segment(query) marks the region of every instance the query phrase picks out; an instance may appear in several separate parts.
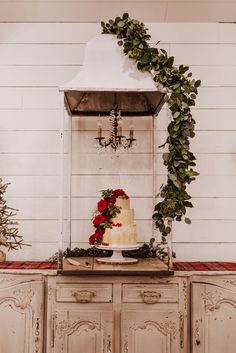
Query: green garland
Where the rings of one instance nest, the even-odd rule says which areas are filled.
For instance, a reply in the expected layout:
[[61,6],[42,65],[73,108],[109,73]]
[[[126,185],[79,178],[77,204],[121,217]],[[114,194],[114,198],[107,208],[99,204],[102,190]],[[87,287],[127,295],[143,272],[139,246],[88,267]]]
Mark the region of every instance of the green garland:
[[190,107],[195,105],[195,101],[201,81],[197,80],[191,79],[192,73],[187,73],[190,67],[182,65],[178,67],[174,66],[174,56],[168,56],[166,51],[149,45],[150,36],[144,24],[136,20],[131,19],[126,12],[122,17],[117,17],[107,23],[101,22],[102,30],[102,34],[115,34],[119,40],[118,45],[123,46],[123,52],[137,63],[137,68],[142,71],[148,71],[153,74],[153,79],[158,89],[166,91],[166,101],[172,115],[172,120],[168,127],[168,136],[165,143],[161,147],[168,146],[168,152],[163,154],[164,165],[167,167],[168,172],[167,183],[161,187],[159,196],[163,199],[155,205],[153,217],[156,227],[162,233],[162,242],[166,243],[166,237],[171,231],[171,220],[181,221],[184,216],[185,223],[191,223],[190,219],[185,217],[186,211],[186,207],[194,207],[190,201],[191,197],[186,190],[187,184],[189,184],[194,180],[198,173],[191,168],[195,166],[195,157],[189,148],[190,144],[189,139],[195,137],[194,129],[195,121],[192,116]]
[[[154,238],[151,238],[149,243],[144,243],[139,249],[130,251],[123,251],[123,255],[126,257],[145,258],[154,258],[158,257],[160,260],[165,261],[168,255],[165,248],[161,243],[156,243]],[[63,253],[63,257],[67,258],[68,257],[109,257],[112,255],[112,251],[108,250],[102,250],[97,248],[93,246],[87,249],[74,247],[74,249],[67,248]],[[54,262],[58,262],[58,252],[51,256],[47,261]]]

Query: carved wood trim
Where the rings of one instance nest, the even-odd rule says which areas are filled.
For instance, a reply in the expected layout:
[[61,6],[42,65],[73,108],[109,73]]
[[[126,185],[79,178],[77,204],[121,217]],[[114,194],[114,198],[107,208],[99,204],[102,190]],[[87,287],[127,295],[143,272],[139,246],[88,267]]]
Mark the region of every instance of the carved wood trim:
[[124,341],[123,349],[123,353],[128,353],[128,335],[126,335]]
[[101,330],[101,326],[98,322],[94,321],[82,320],[70,322],[71,321],[61,320],[56,326],[58,333],[60,338],[62,338],[66,335],[70,335],[77,331],[79,333],[83,331],[94,330],[102,331]]
[[183,280],[183,291],[184,305],[186,311],[187,309],[187,280]]
[[30,307],[31,307],[31,305],[32,299],[35,293],[32,289],[21,289],[17,290],[12,293],[16,296],[12,297],[5,297],[0,300],[0,305],[4,303],[5,302],[9,301],[13,302],[15,307],[24,310]]
[[200,345],[200,324],[198,319],[196,319],[194,325],[194,330],[193,334],[195,346],[196,344],[197,346]]
[[39,353],[40,351],[40,340],[41,336],[40,331],[40,319],[38,316],[35,320],[34,325],[35,329],[34,330],[34,337],[35,349],[35,353]]
[[236,308],[236,301],[232,300],[228,298],[224,298],[221,292],[218,292],[217,290],[213,292],[206,292],[201,294],[202,298],[204,301],[204,307],[206,312],[212,311],[210,312],[212,312],[219,309],[222,304],[228,304]]
[[180,347],[181,349],[184,348],[184,315],[185,314],[181,313],[179,315],[180,327],[179,325],[180,339]]
[[136,323],[130,327],[130,331],[131,330],[137,331],[138,329],[145,330],[151,327],[156,329],[164,335],[166,336],[170,334],[173,339],[176,339],[177,331],[177,326],[176,322],[170,320],[162,323],[159,323],[155,321],[149,320],[142,322],[136,324]]

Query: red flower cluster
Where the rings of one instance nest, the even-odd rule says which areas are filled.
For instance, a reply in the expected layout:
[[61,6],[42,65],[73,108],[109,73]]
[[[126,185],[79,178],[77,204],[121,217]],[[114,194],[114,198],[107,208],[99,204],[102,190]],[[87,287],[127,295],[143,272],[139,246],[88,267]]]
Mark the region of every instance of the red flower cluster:
[[117,197],[121,197],[127,199],[129,198],[126,194],[122,189],[118,189],[114,190],[114,195],[117,199]]
[[92,221],[95,228],[95,232],[89,237],[89,244],[92,245],[97,244],[101,244],[102,242],[103,234],[105,233],[105,229],[108,227],[120,227],[123,225],[120,223],[113,224],[111,220],[112,216],[111,212],[112,208],[115,209],[115,205],[117,197],[121,197],[127,199],[128,199],[128,197],[126,193],[121,189],[117,189],[113,190],[107,189],[109,190],[104,190],[102,193],[102,198],[97,204],[97,212],[100,212],[99,213],[95,215]]

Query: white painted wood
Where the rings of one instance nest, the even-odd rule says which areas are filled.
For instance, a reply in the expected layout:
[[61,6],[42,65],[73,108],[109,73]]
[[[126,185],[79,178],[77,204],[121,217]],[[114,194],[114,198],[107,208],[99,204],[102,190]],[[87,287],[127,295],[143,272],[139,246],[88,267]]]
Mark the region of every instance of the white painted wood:
[[[211,261],[215,262],[217,257],[217,261],[230,262],[235,262],[236,242],[228,243],[224,243],[224,239],[218,243],[217,242],[211,243],[184,243],[186,242],[180,243],[173,243],[173,250],[176,254],[176,259],[173,261]],[[189,229],[189,236],[191,236],[191,229]],[[222,237],[224,238],[224,233]]]
[[[139,353],[143,352],[144,344],[153,353],[157,351],[168,353],[181,353],[186,352],[184,337],[186,333],[186,312],[187,306],[186,285],[182,279],[140,277],[132,278],[132,285],[127,277],[106,278],[98,276],[89,277],[67,276],[66,280],[61,276],[54,277],[50,276],[48,283],[47,321],[50,325],[47,331],[47,351],[51,353],[56,352],[85,352],[124,353],[128,352]],[[159,303],[147,303],[152,292],[163,295]],[[133,289],[132,293],[136,293],[139,299],[131,294],[127,302],[127,286]],[[82,302],[83,291],[86,291],[87,302]],[[91,292],[96,294],[93,296],[88,296]]]
[[0,135],[0,148],[1,152],[20,153],[24,152],[39,153],[58,153],[59,143],[58,131],[46,131],[48,132],[40,131],[26,131],[22,132],[16,131],[8,131],[2,132],[1,130]]
[[[15,2],[2,2],[1,7],[1,12],[0,21],[11,22],[99,22],[107,18],[107,19],[115,17],[119,14],[123,14],[124,10],[124,2],[87,2],[61,1],[57,3],[57,9],[55,12],[55,1],[36,2],[32,1],[27,3],[27,7],[24,7],[21,2],[13,1]],[[134,18],[142,18],[143,21],[156,22],[165,22],[167,3],[158,3],[150,1],[145,2],[145,11],[143,10],[144,2],[135,1],[126,2],[125,10]]]
[[[35,23],[33,15],[29,23],[0,23],[0,77],[0,156],[1,176],[10,183],[6,196],[10,206],[18,208],[19,227],[26,239],[32,242],[33,246],[14,253],[9,254],[10,258],[33,259],[44,259],[56,250],[58,206],[57,194],[59,169],[59,136],[60,104],[57,85],[62,79],[73,73],[82,62],[84,46],[89,39],[101,32],[100,24],[89,22],[89,16],[102,16],[105,20],[113,17],[109,9],[111,5],[121,6],[110,0],[106,12],[97,14],[82,13],[86,6],[102,9],[103,2],[97,1],[95,7],[91,1],[87,6],[84,2],[80,13],[71,16],[83,16],[83,22],[71,23]],[[235,97],[236,93],[234,60],[235,44],[235,25],[214,23],[167,23],[147,22],[143,16],[137,16],[146,23],[150,30],[153,42],[162,41],[158,44],[176,57],[176,63],[190,64],[195,78],[201,78],[203,83],[193,113],[197,123],[196,137],[191,144],[197,158],[197,169],[201,175],[189,188],[193,198],[194,209],[187,212],[193,220],[192,225],[178,224],[174,225],[174,240],[179,260],[200,257],[204,260],[211,259],[233,258],[234,247],[230,247],[234,242],[235,203],[234,178],[236,174],[235,133]],[[72,236],[73,244],[87,245],[87,237],[90,233],[92,212],[98,200],[99,187],[124,187],[131,196],[137,217],[138,241],[148,241],[150,236],[152,207],[148,197],[151,191],[150,180],[152,174],[149,135],[151,131],[150,118],[135,119],[135,128],[138,138],[142,143],[134,152],[116,157],[97,153],[92,144],[93,137],[96,132],[96,118],[87,118],[73,120],[73,157],[72,162],[73,184],[73,209]],[[33,7],[35,11],[47,7],[50,11],[34,14],[43,20],[61,15],[64,4],[60,3],[57,14],[50,12],[52,2],[55,10],[55,0],[50,3],[37,1],[29,3],[7,1],[1,3],[3,10],[0,16],[4,16],[4,8],[11,7],[25,9],[26,13],[10,14],[27,21]],[[168,112],[164,106],[157,119],[157,146],[165,141],[168,122]],[[162,163],[162,150],[157,150],[157,180],[158,186],[165,179],[166,171]],[[150,17],[150,5],[140,1],[137,8]],[[69,16],[74,7],[82,4],[77,1],[71,8],[67,2],[65,16]],[[130,120],[124,121],[124,127],[129,128]],[[183,2],[187,12],[190,2]],[[225,245],[224,252],[220,250],[219,243]],[[108,128],[108,124],[104,124],[104,130]],[[196,253],[195,245],[200,248]],[[133,1],[132,7],[138,3]],[[173,3],[180,5],[177,0]],[[83,197],[79,200],[80,192]]]
[[233,329],[236,321],[236,311],[235,286],[231,286],[226,283],[218,283],[222,286],[215,285],[206,281],[206,283],[192,283],[192,329],[191,327],[192,335],[192,353],[220,353],[223,351],[227,353],[231,353],[234,346],[235,346],[236,340]]
[[57,88],[44,87],[42,88],[35,87],[27,88],[18,86],[20,87],[0,87],[0,93],[2,98],[0,102],[0,109],[46,109],[59,109],[59,97]]
[[[192,220],[191,226],[183,222],[173,222],[173,241],[176,243],[213,243],[213,247],[215,242],[219,243],[223,241],[225,243],[235,243],[235,232],[236,220],[212,220],[208,219],[204,220],[198,219],[200,220]],[[213,256],[215,252],[214,249]]]
[[30,276],[4,275],[2,273],[0,281],[0,315],[2,323],[0,332],[1,344],[1,353],[14,353],[16,350],[21,353],[43,352],[43,302],[44,300],[43,295],[44,291],[43,284],[43,280],[41,276]]
[[0,44],[0,51],[2,54],[0,60],[0,65],[9,66],[13,65],[32,66],[55,66],[59,65],[63,66],[72,65],[77,66],[83,64],[83,61],[85,45],[83,44],[42,44],[39,43],[35,44],[21,44],[17,45],[13,44]]
[[0,76],[1,74],[0,85],[1,87],[18,86],[32,86],[43,87],[47,86],[56,87],[61,85],[71,79],[79,70],[79,66],[64,66],[63,70],[58,66],[0,66]]
[[[175,62],[178,66],[184,62],[189,64],[188,65],[204,65],[212,66],[214,63],[214,66],[224,66],[228,67],[230,66],[234,66],[235,64],[234,58],[236,54],[236,46],[231,44],[225,44],[224,47],[221,43],[217,44],[210,44],[207,43],[203,44],[170,44],[170,54],[175,57]],[[204,56],[199,54],[204,53]]]
[[[236,175],[236,169],[235,165],[236,159],[236,154],[218,153],[210,153],[212,154],[207,153],[203,154],[195,153],[196,161],[196,166],[195,168],[202,176],[205,175],[215,176],[220,175]],[[157,155],[157,165],[158,175],[166,175],[166,168],[163,164],[162,154]]]
[[[0,32],[6,34],[1,37],[1,43],[24,44],[28,43],[31,44],[61,43],[68,44],[78,44],[85,43],[94,36],[102,31],[100,23],[83,22],[71,23],[32,23],[0,23]],[[206,43],[210,44],[227,43],[235,43],[235,28],[234,24],[201,23],[200,28],[198,23],[171,23],[171,25],[168,23],[145,22],[149,30],[154,43],[160,40],[160,46],[165,43]]]
[[35,109],[30,110],[18,109],[12,110],[14,109],[2,109],[0,112],[1,116],[0,125],[0,130],[3,131],[7,130],[12,131],[19,131],[32,130],[30,131],[39,130],[58,130],[59,126],[58,118],[59,112],[58,110],[53,110],[43,109],[39,110]]
[[14,176],[29,175],[58,175],[59,169],[59,154],[49,154],[29,153],[0,153],[0,164],[2,165],[1,172],[1,176],[8,175]]
[[[212,198],[216,197],[221,198],[236,198],[235,183],[235,176],[217,176],[213,175],[207,176],[199,175],[193,183],[188,187],[188,191],[192,197],[197,198]],[[157,185],[156,194],[161,186],[166,180],[166,176],[157,176]]]
[[236,4],[233,2],[227,3],[227,9],[223,1],[219,2],[206,1],[202,2],[198,2],[188,1],[190,2],[182,1],[177,2],[168,2],[168,9],[166,17],[166,22],[199,22],[197,21],[206,22],[234,22],[232,13],[236,10]]
[[205,109],[235,109],[236,107],[236,103],[233,97],[235,97],[236,88],[234,87],[211,87],[205,88],[203,87],[199,89],[199,91],[198,98],[196,103],[196,107],[198,108]]

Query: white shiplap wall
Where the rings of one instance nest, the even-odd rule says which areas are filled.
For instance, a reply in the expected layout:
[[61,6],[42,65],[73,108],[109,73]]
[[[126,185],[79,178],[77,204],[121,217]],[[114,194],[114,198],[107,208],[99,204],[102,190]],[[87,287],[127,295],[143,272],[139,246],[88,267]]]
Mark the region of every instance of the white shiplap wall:
[[[100,25],[96,23],[0,23],[0,174],[10,185],[7,192],[8,204],[19,209],[18,215],[21,233],[32,246],[17,252],[9,254],[9,259],[45,259],[57,250],[58,184],[59,162],[59,136],[60,104],[57,86],[72,78],[81,65],[86,41],[94,35],[100,33]],[[195,76],[202,79],[202,84],[194,113],[197,123],[197,132],[191,146],[197,157],[197,167],[201,174],[190,187],[193,197],[194,209],[189,211],[189,215],[192,219],[192,225],[176,224],[174,228],[174,247],[178,260],[235,260],[236,246],[235,236],[236,216],[236,194],[234,185],[236,177],[236,98],[236,68],[235,64],[236,44],[236,26],[232,24],[147,23],[154,42],[161,41],[161,46],[176,58],[176,64],[189,64]],[[86,129],[92,138],[95,122],[74,121],[73,187],[72,232],[73,244],[86,241],[91,211],[96,202],[96,192],[99,187],[99,180],[109,186],[115,184],[124,185],[132,197],[139,225],[139,240],[149,239],[151,225],[149,219],[152,212],[150,182],[150,164],[147,153],[140,162],[140,155],[130,155],[129,174],[136,174],[136,177],[94,177],[98,172],[108,175],[112,172],[107,166],[105,158],[99,156],[99,162],[96,154],[87,154],[87,149],[93,147],[86,145],[85,154],[80,154],[79,144],[84,148],[84,134],[81,130]],[[163,109],[158,119],[157,144],[164,139],[168,118],[167,110]],[[144,119],[137,128],[139,136],[148,136],[150,128],[150,121]],[[165,176],[160,153],[157,160],[158,170],[157,184],[160,185]],[[145,141],[141,151],[149,152],[148,140]],[[121,163],[123,174],[127,173],[127,161]],[[81,207],[78,196],[83,196],[83,207]],[[11,6],[11,2],[0,2],[6,7]],[[34,2],[42,7],[43,2]],[[102,173],[98,165],[102,165]]]

